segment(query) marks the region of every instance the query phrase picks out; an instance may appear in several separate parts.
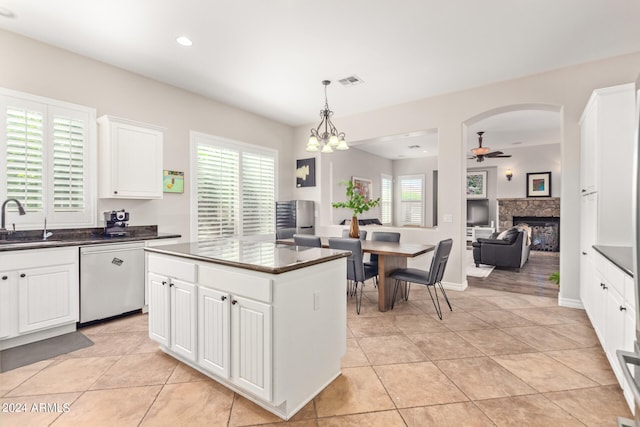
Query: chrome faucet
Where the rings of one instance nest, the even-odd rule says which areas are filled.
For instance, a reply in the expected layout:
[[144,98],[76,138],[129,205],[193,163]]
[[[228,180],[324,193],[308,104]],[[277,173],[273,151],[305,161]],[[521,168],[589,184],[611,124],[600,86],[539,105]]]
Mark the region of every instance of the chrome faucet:
[[23,207],[20,202],[16,199],[12,198],[13,199],[7,199],[2,205],[1,211],[0,226],[0,240],[5,240],[9,232],[5,227],[6,207],[7,203],[11,201],[15,202],[17,204],[19,213],[21,215],[25,215],[26,213]]
[[54,234],[51,232],[47,232],[47,225],[46,216],[44,219],[43,240],[47,241],[48,237],[50,237]]

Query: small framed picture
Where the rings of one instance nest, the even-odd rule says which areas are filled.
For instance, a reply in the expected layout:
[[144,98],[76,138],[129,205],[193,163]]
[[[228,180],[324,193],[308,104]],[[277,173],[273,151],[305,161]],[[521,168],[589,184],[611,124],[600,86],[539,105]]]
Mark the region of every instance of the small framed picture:
[[534,173],[527,173],[527,182],[526,197],[551,197],[551,172],[538,172]]
[[296,161],[296,188],[309,187],[316,187],[315,166],[315,158],[309,158],[307,159],[300,159]]
[[356,177],[354,176],[352,180],[354,187],[354,191],[363,196],[365,201],[369,201],[372,197],[372,180],[369,179]]
[[176,171],[164,170],[163,175],[163,193],[184,193],[184,172]]
[[487,199],[487,171],[467,171],[467,178],[466,189],[467,199]]

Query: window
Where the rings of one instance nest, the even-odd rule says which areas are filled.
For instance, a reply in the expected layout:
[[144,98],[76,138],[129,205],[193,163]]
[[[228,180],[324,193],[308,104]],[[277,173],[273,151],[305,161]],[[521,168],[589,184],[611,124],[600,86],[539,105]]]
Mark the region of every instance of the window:
[[208,135],[191,132],[192,206],[192,238],[201,241],[218,237],[271,235],[275,232],[276,166],[277,151],[266,148],[222,139]]
[[424,175],[407,175],[407,176],[398,176],[400,198],[399,196],[399,225],[411,225],[422,226],[424,223]]
[[381,211],[381,222],[384,224],[392,224],[393,220],[392,215],[393,187],[393,180],[391,176],[385,174],[381,174],[381,199],[380,203]]
[[96,138],[94,109],[8,90],[0,89],[0,120],[2,124],[0,131],[0,182],[0,199],[16,198],[24,207],[28,215],[19,217],[15,203],[7,205],[8,216],[7,223],[13,222],[24,228],[42,228],[45,217],[50,227],[93,226],[96,220],[95,207],[95,151]]

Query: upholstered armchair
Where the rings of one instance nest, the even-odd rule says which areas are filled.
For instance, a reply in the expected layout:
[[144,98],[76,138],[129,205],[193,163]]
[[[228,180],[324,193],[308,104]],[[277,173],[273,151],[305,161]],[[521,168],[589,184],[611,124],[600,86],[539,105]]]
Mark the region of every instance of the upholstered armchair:
[[473,243],[473,255],[476,266],[480,264],[493,265],[497,267],[502,267],[515,268],[519,269],[524,266],[529,257],[530,245],[529,239],[526,231],[515,228],[510,228],[502,238],[498,238],[499,233],[494,233],[489,239],[479,238],[478,241]]

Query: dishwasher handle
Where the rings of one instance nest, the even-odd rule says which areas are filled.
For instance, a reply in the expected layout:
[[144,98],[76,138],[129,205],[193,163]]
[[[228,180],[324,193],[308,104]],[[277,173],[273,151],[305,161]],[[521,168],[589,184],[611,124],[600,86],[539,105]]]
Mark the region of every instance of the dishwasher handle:
[[81,248],[81,255],[100,254],[119,252],[133,251],[142,250],[144,247],[144,245],[137,245],[132,247],[123,247],[108,249],[93,248],[89,249]]

